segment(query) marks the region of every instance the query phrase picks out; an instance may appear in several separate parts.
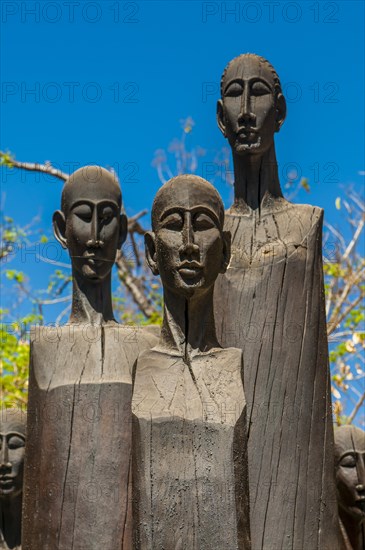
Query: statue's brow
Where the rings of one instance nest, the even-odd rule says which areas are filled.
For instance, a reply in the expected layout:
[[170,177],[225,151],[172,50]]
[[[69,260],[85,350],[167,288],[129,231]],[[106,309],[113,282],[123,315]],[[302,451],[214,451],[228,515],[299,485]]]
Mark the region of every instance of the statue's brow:
[[220,220],[219,222],[219,217],[217,215],[214,211],[207,207],[201,206],[200,205],[195,207],[190,208],[176,207],[172,207],[163,212],[161,216],[159,221],[161,222],[169,215],[175,213],[180,213],[191,212],[192,214],[200,212],[208,215],[214,219],[217,223],[219,226]]
[[76,201],[71,205],[71,209],[72,209],[83,204],[87,204],[94,207],[95,206],[105,205],[106,206],[112,206],[116,208],[117,209],[119,208],[118,204],[114,201],[110,199],[103,199],[95,201],[94,201],[90,199],[83,199],[81,198]]
[[269,89],[273,91],[273,86],[265,79],[262,77],[254,76],[247,79],[245,79],[241,77],[236,77],[231,79],[226,85],[224,89],[224,94],[227,90],[227,89],[231,84],[236,83],[243,84],[244,82],[248,82],[251,84],[257,82],[261,82],[266,85]]

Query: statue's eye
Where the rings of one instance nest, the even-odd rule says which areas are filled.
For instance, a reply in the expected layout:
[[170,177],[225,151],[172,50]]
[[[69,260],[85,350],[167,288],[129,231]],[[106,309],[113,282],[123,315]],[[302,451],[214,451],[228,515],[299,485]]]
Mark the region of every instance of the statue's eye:
[[100,214],[100,216],[104,223],[110,223],[114,216],[114,212],[112,208],[109,206],[103,208]]
[[272,93],[270,88],[262,82],[261,81],[257,81],[252,84],[251,89],[251,94],[255,96],[260,96]]
[[343,457],[340,462],[340,466],[348,468],[351,468],[356,467],[356,458],[354,455],[350,454]]
[[8,441],[8,448],[11,449],[15,449],[20,448],[25,446],[25,441],[21,438],[19,436],[13,435],[15,436],[11,436]]
[[86,205],[79,205],[73,209],[73,212],[76,216],[85,221],[91,221],[92,217],[92,210],[90,206]]
[[216,225],[212,218],[208,215],[204,213],[199,213],[195,216],[194,220],[193,225],[194,223],[194,229],[197,231],[203,231],[211,229],[216,227]]
[[224,95],[228,97],[235,97],[240,96],[243,92],[243,87],[240,83],[236,82],[235,82],[231,84],[230,84],[226,90]]
[[183,220],[182,216],[178,213],[174,213],[169,215],[163,220],[161,224],[161,228],[162,228],[174,231],[182,231],[183,227]]

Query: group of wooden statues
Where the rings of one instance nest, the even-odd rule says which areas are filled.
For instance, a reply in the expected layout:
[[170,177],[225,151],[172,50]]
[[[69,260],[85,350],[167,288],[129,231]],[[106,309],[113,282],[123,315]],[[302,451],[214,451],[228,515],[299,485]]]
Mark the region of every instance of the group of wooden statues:
[[[60,210],[53,215],[55,237],[71,254],[74,298],[69,323],[61,327],[35,327],[32,333],[23,499],[22,550],[184,550],[360,550],[364,548],[365,510],[365,432],[350,425],[336,429],[334,445],[327,347],[321,245],[323,211],[315,206],[290,204],[281,193],[273,138],[285,120],[286,106],[279,79],[273,67],[264,58],[248,53],[232,60],[223,73],[217,112],[218,126],[231,145],[234,168],[234,203],[226,212],[216,188],[196,175],[176,176],[160,188],[152,205],[152,228],[145,236],[146,260],[152,272],[162,278],[164,306],[162,327],[130,327],[117,324],[112,314],[111,273],[116,254],[126,238],[127,226],[119,184],[111,173],[94,165],[77,170],[65,183]],[[20,548],[21,492],[25,434],[24,418],[7,410],[1,425],[0,522],[3,548]]]

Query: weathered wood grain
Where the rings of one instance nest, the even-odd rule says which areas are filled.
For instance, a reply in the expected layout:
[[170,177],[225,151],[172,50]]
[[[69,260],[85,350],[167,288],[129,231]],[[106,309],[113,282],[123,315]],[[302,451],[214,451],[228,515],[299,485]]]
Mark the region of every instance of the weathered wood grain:
[[200,550],[250,548],[246,443],[246,407],[241,376],[242,351],[235,349],[213,349],[209,352],[196,354],[188,365],[179,354],[156,348],[141,354],[137,362],[132,404],[133,418],[133,495],[134,549],[179,549]]
[[227,272],[218,278],[215,289],[215,314],[217,334],[223,346],[234,346],[243,349],[244,384],[247,403],[251,533],[253,550],[335,550],[338,546],[338,536],[333,454],[333,435],[324,300],[321,245],[323,211],[318,208],[305,205],[292,205],[283,199],[277,199],[246,215],[226,215],[225,229],[232,231],[232,258]]
[[31,360],[29,390],[28,433],[25,467],[23,532],[23,550],[116,550],[131,548],[131,496],[130,492],[132,367],[139,352],[155,343],[155,337],[147,330],[115,325],[101,326],[69,325],[52,329],[41,327],[33,331],[31,341]]

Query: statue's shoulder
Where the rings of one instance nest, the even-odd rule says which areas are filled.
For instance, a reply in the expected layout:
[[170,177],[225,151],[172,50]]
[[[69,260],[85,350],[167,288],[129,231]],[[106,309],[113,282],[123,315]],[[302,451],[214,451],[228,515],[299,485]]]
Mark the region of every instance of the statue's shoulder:
[[227,347],[223,348],[220,348],[216,351],[220,354],[219,357],[223,359],[224,358],[229,357],[239,362],[242,361],[243,353],[242,349],[237,348],[233,347]]
[[289,203],[287,209],[287,214],[291,219],[293,221],[298,222],[303,229],[305,229],[306,234],[310,232],[312,228],[320,228],[323,222],[324,210],[319,207],[307,204],[295,204]]
[[323,208],[322,208],[308,204],[295,204],[291,203],[292,208],[300,215],[304,217],[310,217],[319,218],[324,215],[323,214],[324,212]]
[[142,370],[153,370],[157,369],[158,370],[163,369],[167,366],[176,361],[176,357],[172,354],[169,354],[168,351],[158,345],[157,341],[155,346],[144,350],[139,353],[137,360],[136,370],[140,372]]
[[237,371],[240,372],[243,362],[243,350],[233,347],[227,347],[225,348],[218,348],[212,349],[209,353],[210,356],[213,357],[216,363],[219,364],[219,369],[228,372],[233,372]]

